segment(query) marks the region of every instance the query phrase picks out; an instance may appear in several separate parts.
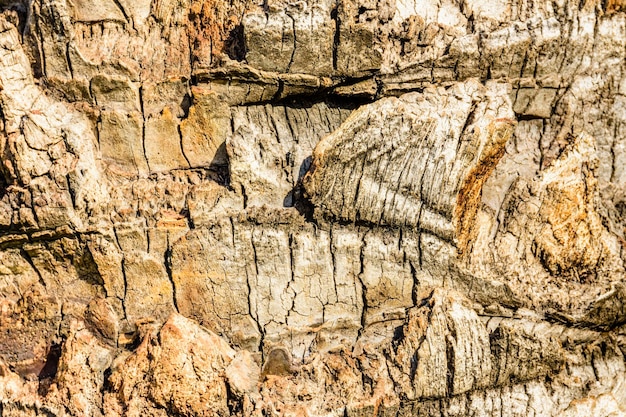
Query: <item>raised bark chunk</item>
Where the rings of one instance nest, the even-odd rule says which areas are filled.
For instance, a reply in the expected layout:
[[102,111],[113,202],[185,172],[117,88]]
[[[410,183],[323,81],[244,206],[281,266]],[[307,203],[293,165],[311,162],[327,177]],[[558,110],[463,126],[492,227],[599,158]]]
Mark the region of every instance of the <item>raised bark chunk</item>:
[[485,87],[471,80],[451,87],[427,89],[422,93],[410,93],[397,98],[386,98],[358,109],[336,130],[321,140],[314,150],[312,168],[304,180],[306,192],[313,204],[326,216],[343,222],[366,222],[376,225],[417,228],[428,231],[456,245],[459,252],[463,252],[472,236],[472,228],[480,200],[482,186],[504,153],[504,147],[513,132],[514,122],[511,104],[503,90],[507,86],[489,82]]

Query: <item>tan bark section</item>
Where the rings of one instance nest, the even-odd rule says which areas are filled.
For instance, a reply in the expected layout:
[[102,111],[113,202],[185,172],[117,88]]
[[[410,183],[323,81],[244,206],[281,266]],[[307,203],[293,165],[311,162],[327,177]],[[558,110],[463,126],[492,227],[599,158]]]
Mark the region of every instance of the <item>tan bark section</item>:
[[0,2],[0,417],[9,416],[406,416],[601,416],[626,414],[626,307],[626,99],[626,15],[620,2],[428,1],[406,0],[235,1],[141,0],[45,0]]

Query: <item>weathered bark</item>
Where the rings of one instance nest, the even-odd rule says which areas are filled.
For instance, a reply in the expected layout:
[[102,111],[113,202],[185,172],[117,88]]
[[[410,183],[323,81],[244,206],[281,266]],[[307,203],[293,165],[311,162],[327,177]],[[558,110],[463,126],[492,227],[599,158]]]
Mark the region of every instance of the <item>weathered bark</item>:
[[618,1],[584,2],[361,0],[250,1],[128,0],[45,0],[0,2],[0,416],[150,416],[251,415],[424,416],[506,415],[585,416],[626,415],[626,78],[626,7]]

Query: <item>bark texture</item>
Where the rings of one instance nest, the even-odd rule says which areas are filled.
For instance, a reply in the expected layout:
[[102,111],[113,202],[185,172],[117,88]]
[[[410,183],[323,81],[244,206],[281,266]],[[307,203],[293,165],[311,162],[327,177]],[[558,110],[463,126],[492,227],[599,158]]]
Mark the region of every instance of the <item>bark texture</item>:
[[626,416],[626,6],[622,1],[430,0],[197,0],[0,0],[0,417],[121,416]]

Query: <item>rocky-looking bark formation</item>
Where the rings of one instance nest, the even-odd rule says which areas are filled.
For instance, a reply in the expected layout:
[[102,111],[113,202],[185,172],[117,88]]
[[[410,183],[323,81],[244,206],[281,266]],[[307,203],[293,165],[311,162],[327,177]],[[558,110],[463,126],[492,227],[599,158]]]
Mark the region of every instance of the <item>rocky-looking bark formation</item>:
[[0,2],[0,416],[305,416],[626,416],[626,6],[620,1],[542,2],[490,0],[264,0],[37,0]]

